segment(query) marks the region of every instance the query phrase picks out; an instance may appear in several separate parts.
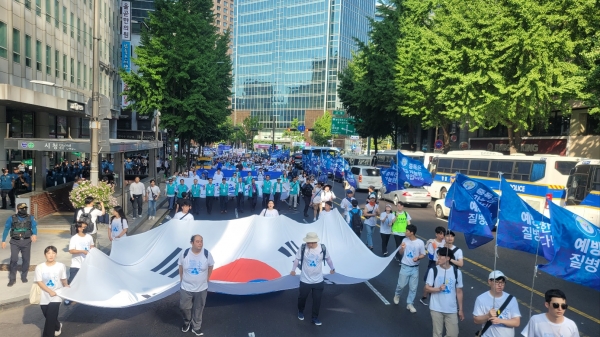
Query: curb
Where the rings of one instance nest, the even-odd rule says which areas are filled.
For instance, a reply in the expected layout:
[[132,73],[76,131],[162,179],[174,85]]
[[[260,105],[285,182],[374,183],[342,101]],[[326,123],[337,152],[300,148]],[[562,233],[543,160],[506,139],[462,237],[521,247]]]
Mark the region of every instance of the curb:
[[29,300],[29,295],[23,295],[21,296],[9,299],[4,301],[0,301],[0,311],[8,310],[13,308],[30,305]]

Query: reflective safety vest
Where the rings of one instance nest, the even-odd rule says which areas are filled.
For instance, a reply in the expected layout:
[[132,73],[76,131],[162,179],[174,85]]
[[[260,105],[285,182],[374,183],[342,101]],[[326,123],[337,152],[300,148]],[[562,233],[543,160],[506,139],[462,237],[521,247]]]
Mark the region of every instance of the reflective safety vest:
[[31,237],[33,233],[32,232],[32,225],[31,216],[27,214],[27,217],[23,219],[16,215],[12,215],[11,235],[11,239],[12,238],[17,240],[22,238],[26,239]]
[[392,232],[395,233],[404,233],[406,232],[406,228],[408,224],[407,215],[406,211],[401,212],[403,213],[397,213],[396,211],[396,217],[395,221],[392,226]]

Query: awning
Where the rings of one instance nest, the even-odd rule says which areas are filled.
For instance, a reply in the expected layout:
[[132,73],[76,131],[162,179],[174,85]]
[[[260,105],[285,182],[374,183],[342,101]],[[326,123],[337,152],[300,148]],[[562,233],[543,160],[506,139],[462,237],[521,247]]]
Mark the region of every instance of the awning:
[[[4,138],[4,145],[5,149],[17,150],[40,151],[63,152],[78,152],[91,153],[90,139],[79,139],[33,138]],[[133,152],[159,148],[163,147],[163,141],[157,141],[129,140],[119,139],[110,139],[109,142],[100,142],[99,149],[101,153],[110,153]]]

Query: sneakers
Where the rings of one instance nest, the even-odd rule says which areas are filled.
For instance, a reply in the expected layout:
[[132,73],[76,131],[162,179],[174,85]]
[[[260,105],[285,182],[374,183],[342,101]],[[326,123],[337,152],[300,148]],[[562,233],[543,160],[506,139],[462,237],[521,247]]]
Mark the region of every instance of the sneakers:
[[201,329],[196,330],[192,329],[191,331],[193,331],[191,332],[197,336],[203,336],[204,334],[201,330]]
[[298,315],[297,316],[299,320],[304,320],[304,316],[303,312],[298,312]]
[[71,304],[71,301],[67,300],[63,300],[65,301],[63,302],[65,306],[67,306]]
[[313,218],[313,222],[316,221],[316,218]]
[[56,336],[60,336],[62,332],[62,328],[63,324],[61,323],[60,322],[60,326],[58,331],[57,332],[56,330],[54,335]]
[[321,326],[322,325],[321,321],[317,318],[312,318],[311,321],[311,323],[317,326]]
[[412,313],[416,313],[416,309],[415,308],[413,305],[414,304],[408,304],[406,308]]
[[419,301],[423,304],[423,305],[428,306],[428,303],[425,301],[427,301],[427,297],[422,297],[422,299],[421,297]]
[[387,251],[383,253],[384,258],[385,257],[389,254],[388,253]]
[[400,296],[399,295],[395,295],[393,299],[394,304],[398,305],[400,300]]
[[22,280],[22,283],[26,283],[29,281],[27,280],[29,279],[25,278],[20,279]]
[[184,332],[184,333],[189,331],[191,322],[189,323],[186,324],[185,322],[182,326],[181,331]]
[[134,216],[135,217],[131,218],[135,220],[137,218]]
[[8,284],[7,283],[7,287],[11,287],[17,282],[14,280],[10,280]]

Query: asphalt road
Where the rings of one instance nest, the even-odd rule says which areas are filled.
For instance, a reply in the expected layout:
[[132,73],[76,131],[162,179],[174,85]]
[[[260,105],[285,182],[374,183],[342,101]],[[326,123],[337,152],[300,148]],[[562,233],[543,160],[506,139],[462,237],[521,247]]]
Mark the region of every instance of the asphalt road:
[[[253,296],[234,296],[209,293],[204,314],[203,330],[206,336],[406,336],[431,336],[431,318],[427,307],[418,302],[424,283],[420,281],[416,302],[417,313],[413,314],[407,311],[404,304],[408,289],[402,294],[400,305],[394,305],[392,301],[400,267],[393,261],[382,274],[370,281],[371,288],[366,283],[353,285],[327,285],[324,292],[320,315],[323,325],[319,327],[310,324],[310,320],[300,321],[296,318],[297,289]],[[525,253],[499,248],[495,267],[508,275],[509,281],[505,289],[519,300],[522,317],[518,336],[527,322],[530,314],[545,312],[543,294],[549,288],[559,288],[566,292],[570,307],[565,315],[577,323],[582,336],[600,336],[600,292],[566,282],[539,271],[535,280],[535,293],[531,291],[535,257]],[[64,324],[62,336],[170,336],[185,335],[179,331],[181,320],[178,308],[178,294],[157,302],[126,309],[105,309],[76,305],[61,308],[61,319]],[[455,244],[463,249],[465,254],[464,279],[464,306],[465,320],[460,323],[460,336],[471,336],[479,328],[472,322],[472,311],[476,297],[489,289],[485,280],[494,265],[494,247],[492,243],[474,250],[467,249],[462,235],[458,233]],[[0,328],[3,336],[37,336],[44,321],[38,306],[27,306],[3,310],[0,315]],[[447,222],[435,218],[433,208],[407,207],[421,238],[433,238],[435,226],[447,226]],[[202,219],[208,220],[234,218],[235,213],[231,202],[227,215],[214,212],[210,217],[203,213]],[[304,219],[301,212],[289,212],[285,204],[282,214],[300,222],[311,221],[313,216]],[[381,255],[381,241],[378,233],[375,238],[375,253]],[[338,198],[344,197],[341,184],[337,183],[333,187]],[[367,194],[359,191],[356,197],[362,205]],[[420,268],[420,280],[426,270],[426,261],[422,261]],[[309,315],[311,302],[309,298],[305,314]],[[249,211],[245,211],[242,216],[250,216]],[[383,301],[374,291],[381,293]],[[380,201],[382,207],[387,201]]]

